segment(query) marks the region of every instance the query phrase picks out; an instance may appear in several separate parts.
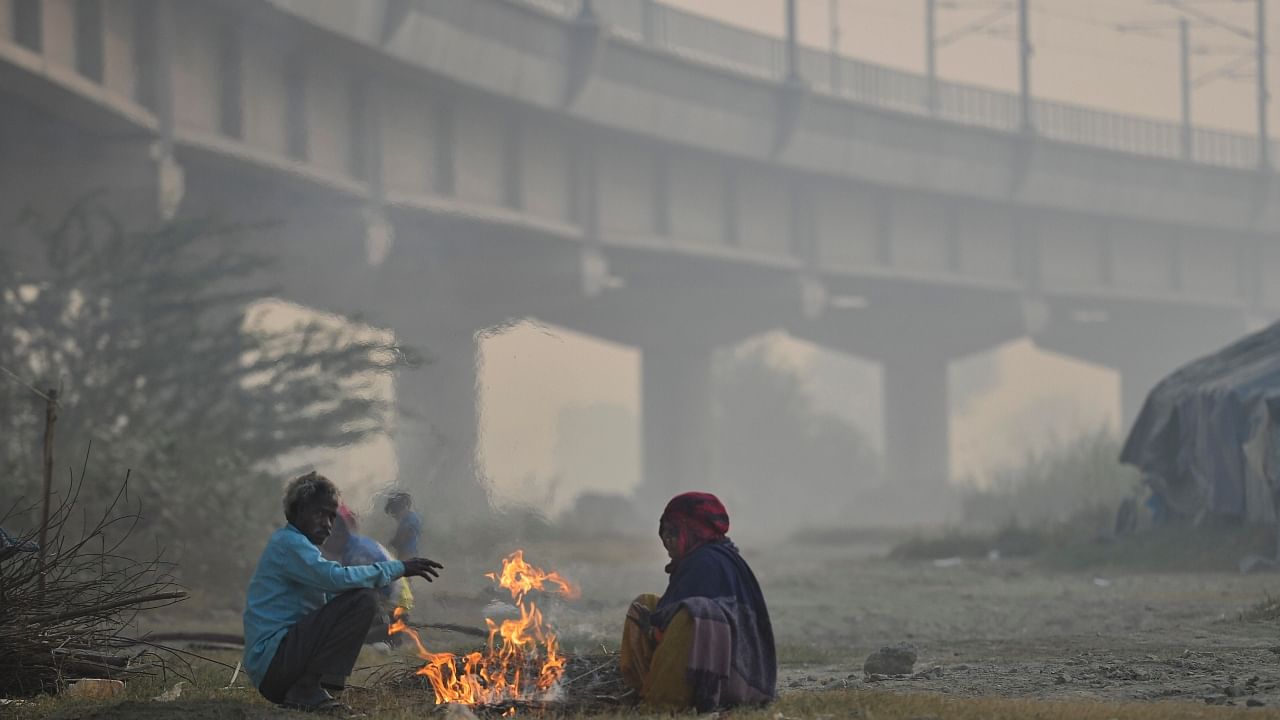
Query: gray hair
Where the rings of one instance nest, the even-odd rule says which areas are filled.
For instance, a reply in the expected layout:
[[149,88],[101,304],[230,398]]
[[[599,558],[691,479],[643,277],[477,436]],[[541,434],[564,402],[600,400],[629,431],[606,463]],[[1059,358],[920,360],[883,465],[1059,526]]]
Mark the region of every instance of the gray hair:
[[313,471],[292,480],[287,487],[283,503],[285,518],[292,523],[301,508],[319,500],[331,499],[336,502],[340,495],[338,488],[326,477]]

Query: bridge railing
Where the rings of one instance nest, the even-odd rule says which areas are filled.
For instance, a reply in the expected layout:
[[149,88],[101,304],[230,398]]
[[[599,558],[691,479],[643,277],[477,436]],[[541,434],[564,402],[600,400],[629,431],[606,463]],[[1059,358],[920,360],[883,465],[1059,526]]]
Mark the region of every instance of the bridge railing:
[[[798,52],[799,74],[816,90],[885,109],[937,117],[942,120],[1006,131],[1016,131],[1023,128],[1020,99],[1016,94],[948,81],[938,81],[931,99],[929,83],[925,76],[843,56],[833,64],[829,52],[803,46]],[[1037,134],[1054,140],[1138,155],[1190,160],[1197,163],[1238,168],[1257,167],[1259,143],[1254,136],[1196,128],[1191,133],[1190,154],[1187,158],[1180,124],[1046,100],[1032,102],[1032,127]],[[617,34],[676,54],[759,77],[781,80],[787,72],[785,41],[649,0],[592,0],[595,9]],[[578,12],[582,0],[518,0],[568,15]],[[1271,154],[1280,158],[1280,141]]]

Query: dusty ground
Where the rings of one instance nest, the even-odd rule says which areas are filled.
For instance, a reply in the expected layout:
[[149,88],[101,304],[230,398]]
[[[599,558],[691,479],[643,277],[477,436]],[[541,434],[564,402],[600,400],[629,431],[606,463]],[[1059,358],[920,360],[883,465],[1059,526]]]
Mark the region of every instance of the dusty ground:
[[[780,651],[782,691],[789,695],[839,689],[1058,700],[1173,701],[1280,708],[1280,622],[1245,622],[1241,613],[1280,589],[1280,575],[1196,574],[1113,574],[1049,572],[1023,560],[972,561],[942,568],[930,562],[904,563],[883,559],[883,548],[790,545],[744,547],[768,598]],[[550,602],[542,606],[571,652],[596,653],[615,644],[624,607],[639,591],[661,591],[663,557],[654,543],[545,544],[528,548],[527,557],[533,563],[556,568],[582,585],[584,598],[573,603]],[[446,580],[431,588],[420,587],[415,619],[479,625],[487,563],[447,562]],[[916,677],[868,681],[862,673],[863,658],[879,647],[905,641],[917,646]],[[199,618],[169,618],[159,625],[237,630],[237,614],[210,612]],[[270,707],[233,703],[212,709],[218,717],[276,717]],[[427,633],[423,640],[434,649],[459,649],[474,641],[449,633]],[[124,717],[83,708],[63,717]],[[410,662],[410,658],[374,657],[373,662]]]
[[[1203,702],[1280,706],[1280,654],[1280,623],[1242,621],[1241,613],[1280,587],[1278,576],[1144,574],[1110,575],[1049,573],[1022,561],[970,562],[953,567],[937,567],[932,563],[903,564],[868,558],[842,557],[828,548],[808,556],[779,552],[780,563],[762,562],[781,643],[796,643],[816,651],[833,645],[851,648],[846,657],[783,668],[784,687],[796,689],[846,683],[852,687],[874,686],[897,691],[929,691],[974,696],[1131,700],[1180,699]],[[875,648],[902,641],[913,643],[920,651],[916,671],[928,677],[870,682],[863,678],[860,661]]]
[[[764,587],[780,648],[782,690],[789,692],[836,687],[938,692],[962,695],[1070,699],[1148,700],[1169,699],[1243,705],[1250,701],[1280,707],[1280,622],[1243,622],[1241,613],[1280,589],[1279,575],[1199,574],[1140,574],[1108,575],[1049,572],[1026,561],[974,561],[941,568],[930,562],[902,563],[883,559],[883,548],[788,546],[744,548]],[[648,555],[625,562],[583,564],[578,568],[589,595],[594,585],[601,612],[564,612],[580,642],[610,621],[600,613],[617,614],[633,588],[662,582],[645,564],[662,562]],[[862,660],[879,647],[906,641],[918,647],[917,678],[869,681],[862,674]]]

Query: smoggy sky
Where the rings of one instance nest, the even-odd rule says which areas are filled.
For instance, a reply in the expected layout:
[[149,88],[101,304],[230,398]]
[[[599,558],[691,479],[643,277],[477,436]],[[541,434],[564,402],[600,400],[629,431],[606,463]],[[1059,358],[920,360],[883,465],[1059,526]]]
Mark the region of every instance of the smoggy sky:
[[[1179,43],[1175,21],[1184,15],[1192,21],[1192,77],[1204,81],[1192,94],[1194,123],[1249,132],[1257,130],[1252,41],[1212,24],[1214,20],[1251,32],[1255,21],[1255,0],[1032,0],[1030,24],[1033,48],[1032,92],[1040,97],[1172,120],[1180,118]],[[1015,1],[1011,0],[938,0],[938,37],[978,24],[986,30],[961,35],[938,50],[938,72],[945,79],[1015,91],[1018,87]],[[925,71],[924,0],[836,0],[840,30],[840,50],[845,54],[915,72]],[[785,0],[669,0],[665,3],[769,34],[783,34]],[[797,11],[800,42],[822,48],[829,47],[829,0],[798,0]],[[1280,41],[1280,6],[1270,8],[1268,41]],[[1219,68],[1238,61],[1239,77],[1206,78]],[[1271,85],[1280,82],[1279,65],[1273,52],[1267,69]],[[1280,128],[1272,110],[1272,132]]]

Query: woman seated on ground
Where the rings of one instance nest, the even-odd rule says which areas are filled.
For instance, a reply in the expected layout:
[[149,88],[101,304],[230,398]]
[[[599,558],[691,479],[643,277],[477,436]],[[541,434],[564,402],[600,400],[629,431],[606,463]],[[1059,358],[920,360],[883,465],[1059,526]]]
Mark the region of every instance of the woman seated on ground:
[[660,520],[659,535],[672,561],[664,568],[671,576],[664,596],[642,594],[630,605],[624,627],[621,662],[623,677],[646,706],[666,709],[695,708],[700,712],[738,705],[767,703],[776,697],[776,654],[769,614],[756,578],[734,544],[726,536],[730,524],[726,510],[713,494],[692,492],[676,496],[668,504]]

